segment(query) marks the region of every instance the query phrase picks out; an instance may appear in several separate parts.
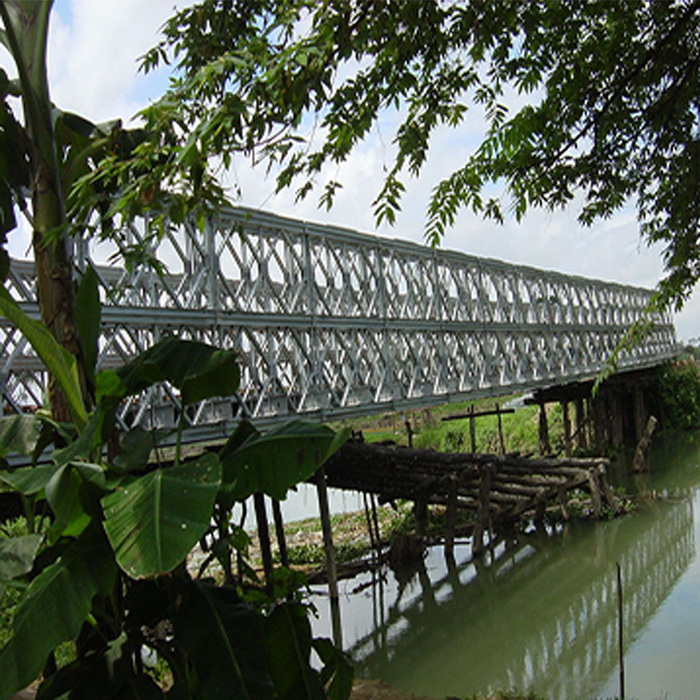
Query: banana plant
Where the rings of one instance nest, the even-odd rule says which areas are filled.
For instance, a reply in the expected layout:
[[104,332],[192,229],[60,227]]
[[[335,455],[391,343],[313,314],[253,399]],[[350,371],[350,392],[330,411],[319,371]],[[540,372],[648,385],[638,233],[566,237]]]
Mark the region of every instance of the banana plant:
[[[178,338],[165,339],[117,371],[96,372],[100,304],[95,275],[87,269],[75,294],[67,234],[80,234],[93,210],[108,215],[99,177],[86,177],[98,159],[136,150],[143,133],[123,131],[118,123],[99,125],[57,109],[51,102],[46,67],[46,47],[52,0],[0,0],[0,39],[16,63],[17,78],[13,80],[0,68],[0,283],[9,272],[6,237],[16,226],[16,206],[31,222],[41,322],[28,318],[4,289],[0,290],[0,314],[22,332],[48,370],[50,412],[0,418],[0,483],[20,496],[27,517],[28,535],[0,540],[0,588],[11,587],[21,592],[13,617],[11,638],[0,651],[0,700],[4,700],[42,675],[38,698],[171,698],[175,700],[239,696],[246,698],[346,698],[352,678],[347,661],[324,640],[312,640],[306,610],[297,602],[271,600],[254,604],[232,586],[218,586],[208,580],[193,580],[185,568],[187,554],[201,537],[219,538],[217,552],[228,549],[235,540],[225,528],[212,529],[212,522],[225,522],[236,501],[256,489],[276,497],[310,474],[343,441],[329,430],[298,423],[263,436],[250,426],[243,427],[217,452],[183,462],[179,447],[187,405],[236,391],[239,377],[234,353]],[[168,382],[180,396],[181,410],[174,463],[156,464],[150,458],[163,436],[159,431],[136,430],[121,437],[122,453],[109,461],[104,448],[113,435],[118,403],[160,382]],[[166,694],[148,670],[146,650],[163,660],[172,683]],[[55,650],[69,642],[75,659],[56,668]],[[133,207],[148,205],[148,191],[132,192]],[[73,192],[81,204],[70,222],[66,212]],[[30,466],[11,469],[9,455],[23,455]],[[41,504],[46,504],[52,523],[40,527]],[[314,652],[324,668],[318,673],[309,662]],[[21,101],[21,120],[15,117],[11,101]]]
[[[3,295],[0,312],[20,327],[39,356],[51,367],[65,395],[75,397],[73,426],[62,426],[62,445],[52,450],[48,463],[11,469],[5,459],[11,452],[36,460],[38,446],[46,445],[45,428],[57,425],[42,415],[0,418],[0,482],[30,502],[47,502],[53,521],[43,532],[0,541],[0,583],[23,591],[14,614],[12,636],[0,653],[0,699],[5,699],[38,678],[57,648],[68,641],[74,644],[76,659],[45,676],[38,698],[231,698],[347,698],[353,676],[347,660],[326,641],[312,639],[306,607],[298,601],[269,599],[255,604],[241,595],[240,587],[191,577],[185,566],[187,555],[201,538],[222,535],[212,524],[229,516],[234,505],[257,491],[281,499],[298,482],[308,478],[348,437],[324,427],[296,421],[264,434],[244,423],[221,448],[185,462],[176,448],[171,464],[159,464],[150,460],[164,432],[133,429],[122,438],[122,454],[111,462],[104,458],[104,445],[110,439],[119,402],[164,381],[179,395],[183,416],[187,406],[212,397],[235,394],[240,376],[234,352],[175,337],[168,337],[118,369],[95,373],[96,403],[91,411],[79,406],[79,380],[65,357],[55,368],[57,346],[37,321],[32,323],[8,297]],[[162,659],[173,681],[168,693],[158,686],[144,661],[146,650]],[[315,670],[310,660],[314,653],[321,659],[322,671]],[[86,329],[80,342],[93,343]],[[93,295],[84,291],[77,298],[91,299]]]

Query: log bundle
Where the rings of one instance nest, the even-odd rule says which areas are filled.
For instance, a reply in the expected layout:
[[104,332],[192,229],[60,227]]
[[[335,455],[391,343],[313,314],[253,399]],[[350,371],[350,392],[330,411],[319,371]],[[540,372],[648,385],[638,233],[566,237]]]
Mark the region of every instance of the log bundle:
[[512,525],[518,518],[531,514],[536,519],[541,519],[548,504],[558,502],[564,520],[569,518],[567,502],[569,491],[582,488],[590,493],[592,514],[602,518],[605,504],[617,513],[622,509],[608,486],[605,475],[609,461],[603,458],[532,458],[516,454],[504,455],[461,453],[441,453],[390,445],[368,444],[351,440],[325,464],[328,487],[376,494],[381,502],[413,500],[418,516],[430,504],[446,505],[447,543],[451,538],[451,529],[456,509],[465,508],[474,511],[474,529],[472,543],[475,555],[483,551],[483,538],[486,531]]

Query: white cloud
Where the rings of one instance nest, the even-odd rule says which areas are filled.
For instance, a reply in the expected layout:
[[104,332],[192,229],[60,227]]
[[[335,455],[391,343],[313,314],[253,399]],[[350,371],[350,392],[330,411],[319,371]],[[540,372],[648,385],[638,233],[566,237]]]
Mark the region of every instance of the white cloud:
[[51,19],[48,59],[52,98],[61,108],[81,113],[95,122],[116,118],[127,121],[145,104],[147,96],[156,94],[166,85],[166,77],[162,74],[146,76],[138,72],[137,59],[157,42],[160,27],[172,13],[175,5],[184,5],[183,1],[162,0],[59,0]]

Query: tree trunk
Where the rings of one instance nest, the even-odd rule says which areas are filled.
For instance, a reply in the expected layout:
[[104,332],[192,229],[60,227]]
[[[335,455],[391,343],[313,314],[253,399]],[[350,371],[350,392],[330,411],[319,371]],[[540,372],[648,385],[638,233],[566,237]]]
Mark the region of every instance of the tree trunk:
[[[75,324],[72,264],[65,229],[65,219],[59,187],[51,173],[51,168],[41,161],[41,155],[35,154],[38,161],[35,165],[37,175],[33,200],[34,218],[33,245],[37,275],[37,295],[42,321],[60,344],[76,357],[82,385],[85,393],[85,386],[81,352]],[[52,377],[48,379],[48,394],[53,418],[59,422],[72,420],[68,402]]]

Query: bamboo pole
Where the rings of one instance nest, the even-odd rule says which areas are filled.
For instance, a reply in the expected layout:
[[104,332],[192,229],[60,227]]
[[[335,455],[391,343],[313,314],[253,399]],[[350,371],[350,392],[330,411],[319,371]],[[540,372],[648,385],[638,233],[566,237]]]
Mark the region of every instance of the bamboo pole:
[[566,457],[570,457],[572,453],[572,438],[571,423],[569,411],[569,403],[566,401],[562,401],[561,404],[563,416],[564,444],[564,449]]
[[257,525],[259,542],[261,551],[265,581],[265,589],[268,594],[272,594],[272,578],[273,570],[269,528],[266,509],[265,505],[264,496],[261,492],[256,492],[253,496]]
[[539,455],[544,456],[552,452],[549,440],[548,420],[545,403],[539,403]]
[[476,442],[475,421],[474,408],[473,404],[470,408],[469,422],[470,440],[471,453],[476,453]]
[[498,434],[499,438],[500,454],[504,456],[506,452],[506,448],[502,425],[502,413],[499,407],[498,402],[495,405],[495,411],[497,416]]
[[453,557],[457,504],[457,482],[456,475],[451,475],[448,484],[447,505],[445,515],[445,555],[449,557]]
[[279,553],[281,566],[289,567],[288,553],[287,549],[283,518],[280,503],[278,499],[272,499],[272,508]]
[[337,571],[329,509],[325,468],[321,466],[316,472],[316,482],[326,561],[326,565],[328,580],[328,586],[331,610],[333,640],[336,647],[342,650],[342,630],[340,614]]

